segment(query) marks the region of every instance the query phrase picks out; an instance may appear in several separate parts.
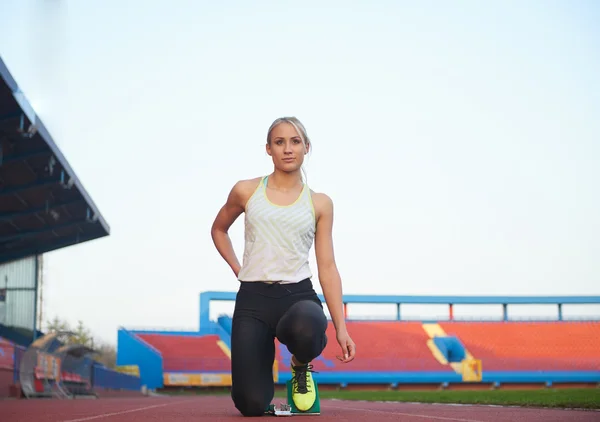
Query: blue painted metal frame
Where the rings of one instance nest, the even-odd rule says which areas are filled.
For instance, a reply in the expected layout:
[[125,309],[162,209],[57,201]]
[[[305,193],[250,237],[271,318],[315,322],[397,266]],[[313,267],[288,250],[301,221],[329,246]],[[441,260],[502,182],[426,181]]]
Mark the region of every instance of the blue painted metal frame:
[[[565,304],[600,304],[600,296],[586,296],[582,295],[572,296],[463,296],[420,296],[400,295],[396,296],[392,295],[343,295],[343,302],[350,303],[391,304],[395,304],[399,303],[406,304],[514,304],[556,304],[560,303]],[[235,300],[237,292],[215,291],[206,291],[201,294],[201,305],[203,297],[205,301],[231,301]],[[319,299],[324,300],[323,294],[319,294]]]
[[[449,305],[466,304],[470,305],[481,304],[490,305],[499,304],[503,305],[504,317],[501,321],[507,319],[507,305],[542,304],[558,305],[558,320],[562,320],[562,304],[600,304],[600,296],[585,296],[581,295],[573,296],[425,296],[351,295],[343,295],[343,304],[353,303],[370,304],[394,304],[398,305],[396,313],[398,321],[400,318],[400,304],[440,304]],[[200,293],[200,329],[210,326],[210,301],[235,301],[237,293],[222,291],[208,291]],[[320,300],[325,301],[323,294],[318,294]]]

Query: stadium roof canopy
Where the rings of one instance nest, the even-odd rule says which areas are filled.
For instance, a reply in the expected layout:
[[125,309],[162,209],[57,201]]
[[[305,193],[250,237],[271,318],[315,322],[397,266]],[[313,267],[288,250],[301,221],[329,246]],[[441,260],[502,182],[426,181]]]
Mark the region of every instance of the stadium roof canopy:
[[0,59],[0,168],[0,264],[6,262],[88,241],[110,235],[109,227],[46,128],[24,96],[1,57]]

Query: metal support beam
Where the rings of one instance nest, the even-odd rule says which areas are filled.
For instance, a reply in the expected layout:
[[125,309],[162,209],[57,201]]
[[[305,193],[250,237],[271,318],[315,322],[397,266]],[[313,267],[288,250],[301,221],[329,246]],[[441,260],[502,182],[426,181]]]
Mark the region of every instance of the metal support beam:
[[561,321],[563,320],[562,303],[558,303],[558,320]]
[[26,117],[24,113],[22,113],[20,119],[20,123],[17,132],[20,133],[23,138],[32,138],[37,132],[37,128],[35,124],[34,123],[30,123],[28,128],[26,130],[25,127],[25,117]]
[[78,232],[77,234],[64,238],[64,240],[59,242],[47,242],[36,245],[32,247],[14,252],[2,253],[0,250],[0,264],[12,261],[27,256],[35,254],[48,252],[74,245],[80,243],[89,241],[98,238],[97,233],[87,234],[81,234]]
[[[0,166],[8,164],[13,162],[24,161],[30,158],[33,158],[39,156],[50,155],[51,153],[47,148],[42,150],[32,151],[21,154],[17,154],[3,157],[5,158],[0,160]],[[0,156],[1,158],[1,153]]]
[[33,326],[33,330],[32,341],[35,341],[37,338],[37,322],[38,300],[38,294],[39,272],[39,257],[37,254],[35,257],[35,273],[34,296],[34,303]]
[[44,213],[48,214],[53,210],[64,206],[68,206],[76,204],[84,203],[83,198],[78,200],[74,200],[68,201],[58,202],[51,204],[50,201],[46,201],[46,205],[42,207],[35,208],[29,209],[23,211],[4,213],[0,213],[0,221],[10,221],[10,220],[39,213]]
[[3,197],[12,195],[30,190],[39,188],[51,185],[61,183],[61,176],[53,176],[53,177],[46,179],[23,185],[18,186],[0,191],[0,197]]
[[11,235],[4,236],[0,237],[0,243],[4,243],[16,239],[21,239],[27,237],[54,231],[55,230],[59,230],[64,228],[68,228],[82,224],[87,224],[92,223],[86,219],[77,219],[79,220],[72,221],[62,224],[45,227],[41,229],[28,231],[24,231]]
[[0,115],[0,124],[6,121],[8,121],[13,120],[18,118],[23,114],[20,112],[13,112],[15,113],[10,113],[2,115]]
[[20,291],[30,291],[35,290],[35,287],[6,287],[2,290],[6,290],[7,292]]

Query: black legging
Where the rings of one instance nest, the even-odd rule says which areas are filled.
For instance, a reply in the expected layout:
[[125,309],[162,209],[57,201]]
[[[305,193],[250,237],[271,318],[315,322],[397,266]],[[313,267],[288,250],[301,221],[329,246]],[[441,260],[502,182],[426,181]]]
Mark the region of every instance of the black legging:
[[322,304],[314,290],[310,278],[297,283],[289,284],[271,284],[259,282],[242,282],[236,298],[232,327],[231,344],[232,398],[237,409],[245,416],[262,416],[274,397],[273,366],[275,355],[274,337],[286,346],[291,353],[300,363],[308,363],[320,355],[327,344],[326,330],[327,321]]

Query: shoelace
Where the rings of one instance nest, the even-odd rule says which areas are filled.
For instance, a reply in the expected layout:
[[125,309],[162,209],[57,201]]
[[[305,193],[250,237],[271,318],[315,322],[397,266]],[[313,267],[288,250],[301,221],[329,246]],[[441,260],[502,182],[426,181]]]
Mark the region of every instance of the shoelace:
[[303,394],[310,392],[307,381],[308,376],[308,372],[317,373],[313,370],[313,366],[310,364],[306,365],[300,366],[293,366],[295,373],[293,379],[293,383],[294,391]]

